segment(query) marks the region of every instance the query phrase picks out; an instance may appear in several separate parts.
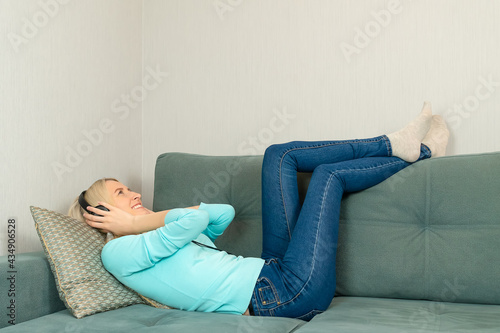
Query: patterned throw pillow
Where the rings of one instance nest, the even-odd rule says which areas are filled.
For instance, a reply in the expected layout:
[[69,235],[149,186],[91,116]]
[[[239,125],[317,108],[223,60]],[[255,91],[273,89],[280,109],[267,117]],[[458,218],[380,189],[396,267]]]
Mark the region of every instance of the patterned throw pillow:
[[41,243],[53,273],[60,298],[75,317],[80,318],[93,314],[136,304],[146,304],[161,308],[170,308],[139,294],[122,284],[103,267],[100,255],[105,242],[106,235],[82,222],[63,214],[32,206],[30,208]]

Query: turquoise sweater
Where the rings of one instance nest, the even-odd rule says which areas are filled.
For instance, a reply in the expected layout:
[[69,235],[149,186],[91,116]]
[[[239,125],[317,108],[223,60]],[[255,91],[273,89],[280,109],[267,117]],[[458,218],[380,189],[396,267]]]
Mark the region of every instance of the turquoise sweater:
[[222,204],[206,204],[202,203],[198,210],[188,209],[172,209],[165,217],[165,226],[139,235],[128,235],[110,241],[103,248],[101,256],[104,267],[121,282],[139,293],[166,305],[183,310],[240,314],[245,312],[249,304],[256,282],[264,263],[262,258],[246,258],[199,246],[190,241],[194,240],[213,247],[213,241],[222,234],[234,217],[235,212],[233,206]]

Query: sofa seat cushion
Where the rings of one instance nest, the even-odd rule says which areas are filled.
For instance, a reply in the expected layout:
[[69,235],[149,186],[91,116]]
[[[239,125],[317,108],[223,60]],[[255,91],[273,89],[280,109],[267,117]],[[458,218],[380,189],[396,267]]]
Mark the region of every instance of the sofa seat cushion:
[[447,332],[451,333],[468,332],[473,333],[482,332],[500,332],[500,305],[492,305],[456,303],[410,300],[358,297],[336,297],[327,311],[315,317],[306,325],[300,328],[296,333],[317,332],[353,333],[362,332],[379,333]]
[[37,333],[50,332],[71,332],[75,333],[94,332],[118,332],[122,333],[129,332],[181,332],[185,333],[194,332],[232,332],[291,332],[306,322],[297,319],[266,317],[252,317],[239,315],[183,311],[179,310],[155,308],[147,305],[137,304],[131,306],[87,316],[81,319],[75,319],[68,310],[61,311],[2,329],[2,333],[15,332]]

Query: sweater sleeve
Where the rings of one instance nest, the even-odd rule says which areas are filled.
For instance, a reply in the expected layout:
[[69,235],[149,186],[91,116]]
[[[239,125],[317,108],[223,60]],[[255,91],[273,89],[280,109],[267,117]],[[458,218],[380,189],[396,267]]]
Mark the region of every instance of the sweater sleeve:
[[153,266],[159,261],[174,254],[181,248],[192,240],[196,238],[207,228],[209,221],[209,215],[205,210],[182,209],[173,209],[166,215],[164,220],[165,224],[163,227],[138,235],[123,236],[106,244],[102,251],[101,256],[104,267],[115,276],[127,276],[141,270],[149,268]]
[[209,217],[209,222],[207,228],[202,232],[207,236],[213,241],[222,234],[234,218],[235,214],[235,210],[231,205],[227,204],[209,204],[201,203],[199,209],[208,213]]

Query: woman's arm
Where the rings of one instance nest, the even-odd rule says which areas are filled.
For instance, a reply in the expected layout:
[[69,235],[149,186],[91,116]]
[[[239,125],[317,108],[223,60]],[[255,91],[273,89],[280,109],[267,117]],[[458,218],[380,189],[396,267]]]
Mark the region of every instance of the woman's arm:
[[[138,234],[153,230],[163,226],[166,214],[172,210],[164,210],[156,213],[152,212],[151,214],[134,216],[134,220],[132,230],[133,228],[134,234]],[[192,206],[185,209],[198,209],[200,206]]]
[[[170,210],[166,210],[154,213],[143,215],[134,216],[114,206],[104,202],[100,202],[97,204],[105,206],[110,211],[104,211],[90,206],[86,209],[103,216],[97,216],[86,213],[83,214],[87,223],[92,227],[100,229],[103,231],[112,233],[116,236],[121,236],[135,234],[139,234],[159,228],[163,226],[165,217]],[[193,206],[188,209],[196,209],[200,206]]]
[[165,217],[163,226],[152,231],[138,235],[134,235],[120,238],[109,242],[104,246],[101,256],[105,268],[117,278],[125,277],[153,266],[158,262],[174,254],[192,240],[198,237],[208,224],[208,213],[200,210],[186,209],[178,208],[180,209],[172,209]]
[[227,204],[209,204],[201,203],[198,209],[206,211],[209,213],[209,224],[203,232],[208,237],[213,241],[223,234],[225,230],[234,218],[235,214],[235,210],[231,205]]

